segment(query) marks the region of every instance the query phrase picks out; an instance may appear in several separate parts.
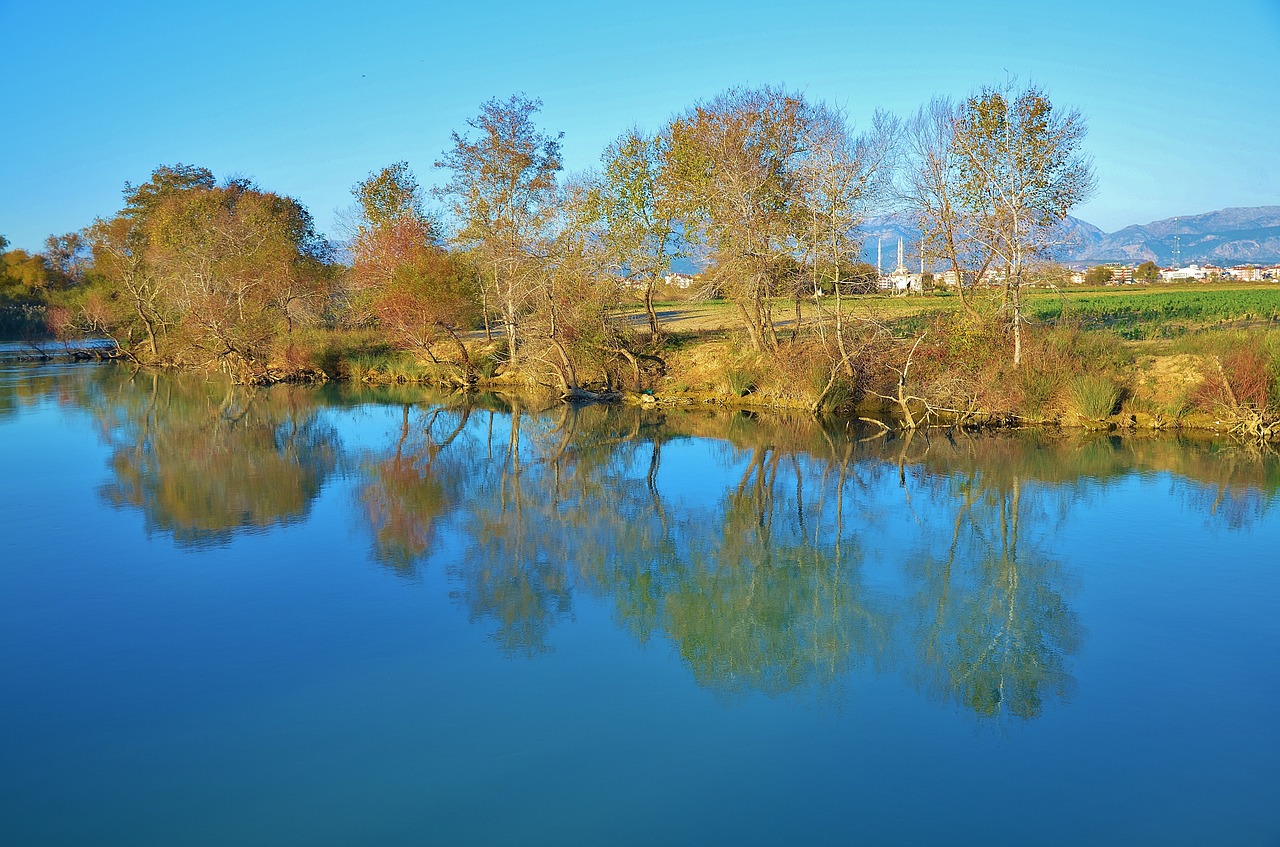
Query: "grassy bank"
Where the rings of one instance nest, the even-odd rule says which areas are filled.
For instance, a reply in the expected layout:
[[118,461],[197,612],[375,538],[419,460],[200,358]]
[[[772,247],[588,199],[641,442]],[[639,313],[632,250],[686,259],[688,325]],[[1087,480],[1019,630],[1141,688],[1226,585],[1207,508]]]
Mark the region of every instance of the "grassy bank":
[[[576,368],[584,390],[614,392],[641,402],[797,409],[881,420],[889,426],[967,425],[1042,425],[1096,429],[1189,429],[1274,438],[1280,428],[1280,285],[1213,287],[1192,285],[1176,287],[1034,290],[1027,296],[1024,359],[1015,369],[1008,326],[992,298],[982,298],[977,319],[962,312],[958,297],[942,294],[915,296],[872,295],[849,298],[842,314],[849,367],[833,359],[831,302],[824,302],[822,322],[812,301],[777,300],[773,305],[780,344],[767,354],[754,351],[739,326],[735,305],[720,301],[661,303],[662,335],[651,341],[640,310],[622,311],[633,328],[632,351],[645,359],[629,369],[615,356],[581,360]],[[502,337],[473,330],[465,338],[470,370],[463,367],[455,344],[408,351],[394,348],[379,331],[314,329],[290,332],[271,350],[271,379],[329,380],[368,385],[427,384],[453,388],[560,392],[552,363],[528,355],[511,367]]]
[[[851,371],[832,380],[832,363],[816,343],[813,303],[802,301],[798,328],[794,300],[775,303],[779,335],[792,340],[771,354],[754,353],[738,330],[733,305],[717,301],[663,304],[664,336],[646,349],[662,366],[645,371],[638,383],[626,375],[582,367],[584,388],[620,391],[670,404],[713,403],[727,406],[810,409],[826,390],[824,407],[840,415],[878,418],[892,425],[1042,425],[1091,428],[1191,429],[1276,437],[1280,397],[1280,290],[1276,286],[1183,287],[1032,292],[1023,364],[1013,368],[1008,331],[991,305],[979,320],[963,315],[956,296],[861,296],[845,305],[852,345],[857,347]],[[331,378],[376,384],[421,383],[448,385],[457,381],[458,369],[447,350],[413,353],[393,350],[373,333],[316,332],[295,338],[291,358]],[[535,362],[507,368],[502,342],[473,333],[467,341],[479,375],[478,387],[554,387],[548,369]]]

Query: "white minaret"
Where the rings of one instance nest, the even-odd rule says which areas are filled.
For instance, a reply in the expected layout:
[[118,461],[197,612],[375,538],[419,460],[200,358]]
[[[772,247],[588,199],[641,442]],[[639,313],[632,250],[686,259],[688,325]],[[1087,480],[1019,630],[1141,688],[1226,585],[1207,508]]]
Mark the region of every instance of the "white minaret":
[[878,236],[877,239],[877,275],[879,276],[883,275],[882,268],[882,238]]
[[903,240],[900,236],[898,240],[898,257],[897,266],[895,273],[901,274],[906,273],[906,270],[904,262],[904,249]]

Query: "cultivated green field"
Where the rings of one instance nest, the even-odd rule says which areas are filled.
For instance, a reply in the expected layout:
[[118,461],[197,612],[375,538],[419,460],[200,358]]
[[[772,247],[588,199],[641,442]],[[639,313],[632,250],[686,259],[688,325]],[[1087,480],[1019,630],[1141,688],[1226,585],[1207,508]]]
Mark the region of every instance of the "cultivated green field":
[[1198,329],[1247,322],[1280,322],[1280,284],[1254,284],[1234,286],[1214,285],[1196,285],[1145,289],[1108,289],[1066,293],[1062,295],[1038,293],[1031,298],[1028,311],[1032,317],[1047,322],[1076,321],[1086,328],[1109,328],[1129,339],[1171,337]]

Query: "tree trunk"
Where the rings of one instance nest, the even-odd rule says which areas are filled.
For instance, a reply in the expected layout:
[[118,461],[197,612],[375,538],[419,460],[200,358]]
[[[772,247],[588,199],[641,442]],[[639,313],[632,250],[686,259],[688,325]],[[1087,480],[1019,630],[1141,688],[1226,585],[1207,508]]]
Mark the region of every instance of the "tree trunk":
[[657,279],[651,276],[647,284],[645,294],[645,305],[650,331],[651,340],[657,340],[659,332],[658,321],[653,302],[654,289]]
[[1013,308],[1013,321],[1014,351],[1013,364],[1015,368],[1020,367],[1022,356],[1022,309],[1020,281],[1013,281],[1012,286],[1011,297]]
[[450,337],[459,351],[464,377],[464,384],[468,386],[474,385],[477,380],[476,370],[465,344],[451,326],[442,322],[438,324]]
[[579,388],[574,365],[562,343],[557,338],[551,337],[551,342],[558,352],[561,362],[561,367],[557,369],[564,391],[568,393]]
[[750,310],[746,304],[739,302],[738,305],[739,310],[747,329],[754,352],[764,352],[764,344],[755,320]]

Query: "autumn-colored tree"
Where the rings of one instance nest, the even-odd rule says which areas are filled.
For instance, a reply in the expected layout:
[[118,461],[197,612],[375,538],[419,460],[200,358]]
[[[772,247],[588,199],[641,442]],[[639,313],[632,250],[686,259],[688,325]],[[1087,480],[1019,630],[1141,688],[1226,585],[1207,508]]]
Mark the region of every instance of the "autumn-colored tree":
[[287,337],[297,323],[316,321],[329,296],[329,275],[324,265],[328,249],[306,210],[293,199],[262,190],[245,180],[231,180],[219,186],[206,169],[180,165],[157,168],[149,182],[137,187],[126,185],[126,206],[114,219],[98,221],[89,231],[98,286],[85,297],[84,313],[91,327],[115,337],[131,355],[157,361],[218,368],[243,381],[272,380],[282,375],[270,362],[277,341]]
[[355,200],[355,228],[349,244],[352,260],[349,278],[349,305],[357,311],[357,323],[369,317],[370,299],[393,278],[400,267],[414,262],[426,247],[436,241],[435,228],[423,208],[423,192],[407,162],[399,161],[371,174],[351,189]]
[[456,351],[460,382],[474,384],[477,369],[460,334],[474,327],[480,317],[480,290],[477,271],[467,256],[446,252],[436,241],[436,227],[422,209],[422,191],[406,162],[398,162],[371,175],[353,188],[358,210],[358,224],[351,248],[353,260],[350,276],[355,280],[355,300],[397,347],[422,353],[439,362],[434,350],[442,339],[448,339]]
[[42,302],[43,295],[50,283],[50,275],[48,267],[41,256],[21,249],[7,250],[0,249],[0,304],[9,305],[38,304]]
[[480,320],[479,275],[468,256],[447,252],[439,247],[427,246],[414,258],[398,267],[391,279],[372,299],[373,310],[378,326],[393,344],[403,349],[419,351],[439,363],[435,348],[439,342],[447,339],[457,356],[459,379],[464,385],[474,384],[478,376],[474,361],[462,337],[463,333],[473,328]]

